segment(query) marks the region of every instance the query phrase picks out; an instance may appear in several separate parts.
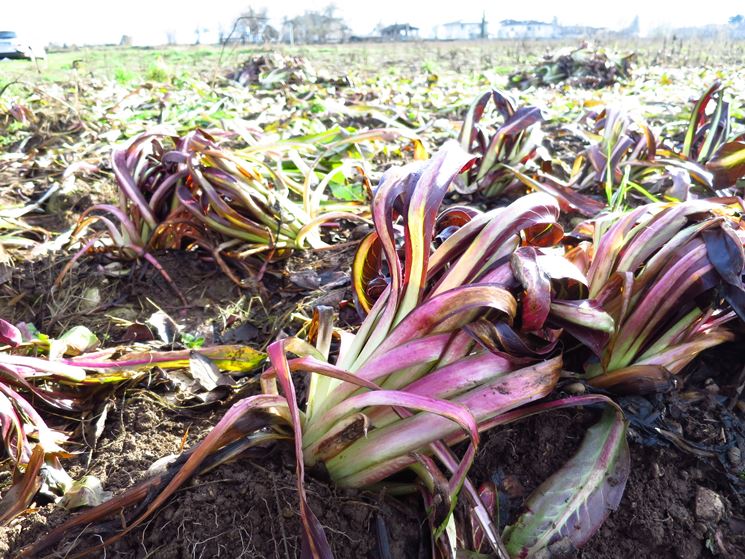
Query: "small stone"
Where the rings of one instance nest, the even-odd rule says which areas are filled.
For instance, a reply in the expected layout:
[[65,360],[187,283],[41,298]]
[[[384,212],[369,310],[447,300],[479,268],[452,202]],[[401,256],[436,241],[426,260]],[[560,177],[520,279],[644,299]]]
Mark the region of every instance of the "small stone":
[[684,507],[676,503],[672,503],[668,508],[668,513],[676,522],[681,523],[687,524],[691,521],[689,511]]
[[565,391],[570,394],[584,394],[586,391],[586,387],[583,383],[579,382],[575,382],[565,386]]
[[736,446],[732,446],[734,447],[729,448],[727,452],[728,459],[731,464],[736,467],[740,465],[742,461],[742,456],[740,448]]
[[695,502],[695,512],[697,519],[717,523],[721,520],[725,510],[724,504],[720,496],[716,493],[704,487],[698,487]]
[[676,421],[672,420],[667,420],[666,425],[670,431],[679,436],[683,436],[683,429],[680,423]]
[[695,537],[700,540],[704,539],[708,533],[708,530],[705,524],[701,522],[696,522],[693,527],[692,532]]
[[524,488],[516,476],[512,475],[506,475],[501,484],[502,488],[507,495],[511,498],[515,498],[520,497],[525,495],[525,490]]
[[351,233],[351,239],[354,240],[361,239],[365,236],[370,232],[370,226],[366,224],[361,224],[354,228]]
[[85,289],[82,295],[80,303],[80,309],[85,311],[92,310],[100,306],[102,300],[100,292],[98,288],[94,287],[89,288]]
[[659,464],[656,461],[652,466],[652,471],[654,476],[659,478],[663,477],[664,473],[662,469]]
[[122,306],[120,307],[113,307],[108,310],[107,314],[115,318],[130,322],[136,322],[138,318],[138,312],[134,308],[126,306]]
[[702,470],[697,467],[693,467],[689,469],[689,472],[691,479],[696,480],[700,480],[704,478],[704,474]]
[[569,538],[565,537],[549,545],[547,549],[549,553],[548,557],[552,559],[568,559],[577,555],[577,549]]

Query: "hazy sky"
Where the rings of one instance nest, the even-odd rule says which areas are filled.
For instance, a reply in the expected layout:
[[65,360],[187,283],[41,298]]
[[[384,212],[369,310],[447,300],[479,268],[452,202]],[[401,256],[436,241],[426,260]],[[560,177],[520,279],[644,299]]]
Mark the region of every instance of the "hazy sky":
[[[198,25],[217,33],[219,27],[229,30],[234,17],[248,6],[267,6],[272,19],[301,14],[306,10],[320,10],[329,4],[329,0],[256,0],[128,0],[121,2],[102,0],[3,0],[1,26],[24,32],[43,42],[72,43],[117,43],[123,34],[132,35],[138,43],[160,44],[165,42],[167,32],[175,32],[180,41],[192,42]],[[672,1],[646,0],[625,0],[621,2],[590,0],[508,2],[504,0],[461,0],[454,2],[399,0],[336,0],[337,11],[358,35],[369,33],[377,23],[410,23],[419,27],[421,36],[429,35],[434,25],[450,21],[479,21],[484,12],[493,32],[501,19],[531,19],[549,21],[556,15],[563,24],[580,24],[616,28],[627,26],[636,14],[641,16],[642,31],[662,25],[675,26],[699,25],[709,23],[726,23],[729,16],[745,12],[745,0]]]

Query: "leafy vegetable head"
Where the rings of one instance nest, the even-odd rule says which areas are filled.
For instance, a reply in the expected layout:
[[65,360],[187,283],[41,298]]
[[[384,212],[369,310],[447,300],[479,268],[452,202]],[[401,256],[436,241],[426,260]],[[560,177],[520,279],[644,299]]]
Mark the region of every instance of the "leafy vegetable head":
[[[454,177],[467,170],[473,159],[454,142],[448,143],[430,160],[387,171],[375,193],[372,208],[376,239],[361,246],[387,284],[369,303],[368,314],[355,335],[333,331],[330,309],[318,309],[311,329],[315,345],[296,338],[286,338],[269,345],[270,366],[261,376],[262,394],[237,402],[204,441],[172,473],[150,481],[55,531],[43,546],[77,522],[88,522],[142,498],[143,492],[160,491],[142,515],[129,521],[127,531],[148,518],[190,475],[199,471],[211,460],[233,455],[232,448],[280,439],[293,440],[305,553],[313,557],[331,556],[322,527],[307,504],[303,482],[305,467],[323,463],[332,479],[341,486],[362,487],[375,484],[406,468],[413,470],[430,503],[439,503],[430,516],[436,540],[445,537],[458,496],[464,488],[488,545],[502,557],[507,557],[492,521],[467,476],[479,442],[479,431],[522,417],[521,407],[549,395],[558,380],[563,360],[554,352],[562,324],[603,335],[610,327],[608,314],[579,299],[584,279],[576,267],[547,249],[561,238],[557,202],[541,192],[520,199],[511,206],[483,214],[450,210],[438,216],[441,203]],[[298,373],[310,375],[306,407],[301,411],[291,376]],[[617,453],[623,439],[614,420],[615,437],[607,451]],[[460,457],[449,446],[466,438],[470,444]],[[329,360],[333,337],[340,341],[334,365]],[[595,487],[580,497],[579,503],[597,498]],[[612,466],[590,461],[596,472]],[[569,467],[581,476],[585,462]],[[383,260],[388,271],[381,275]]]
[[[467,113],[462,126],[459,139],[462,148],[476,156],[474,164],[459,177],[458,189],[463,192],[477,191],[487,197],[497,196],[509,187],[520,184],[509,170],[510,166],[522,172],[528,172],[536,167],[543,138],[541,124],[544,120],[539,108],[532,106],[518,107],[515,101],[507,95],[497,90],[492,90],[483,93],[473,101]],[[501,123],[493,128],[487,123],[498,113]],[[491,100],[494,106],[491,113],[487,112]]]
[[609,86],[619,81],[623,82],[630,78],[632,66],[635,57],[635,53],[616,53],[584,43],[579,48],[563,48],[545,56],[543,60],[530,70],[515,73],[510,76],[509,81],[510,86],[525,89],[536,86],[543,87],[565,84],[576,87],[591,89],[597,89]]
[[670,386],[672,376],[679,372],[702,350],[732,339],[734,334],[725,326],[731,321],[745,318],[745,287],[743,283],[745,231],[740,215],[742,208],[738,203],[728,204],[704,201],[692,201],[681,204],[654,204],[640,207],[625,214],[612,214],[594,221],[592,258],[587,273],[591,296],[613,317],[615,327],[597,362],[592,362],[586,367],[592,384],[599,387],[640,391],[665,389]]

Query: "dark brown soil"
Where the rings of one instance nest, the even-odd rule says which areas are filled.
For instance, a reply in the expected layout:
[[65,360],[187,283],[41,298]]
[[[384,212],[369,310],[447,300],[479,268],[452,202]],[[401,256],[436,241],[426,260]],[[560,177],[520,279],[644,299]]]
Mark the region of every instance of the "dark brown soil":
[[[241,458],[194,479],[179,491],[174,498],[151,519],[108,550],[108,557],[136,558],[247,557],[296,557],[300,548],[300,524],[292,454],[287,449],[279,448],[267,455]],[[142,392],[128,399],[118,401],[109,414],[110,422],[99,442],[89,468],[85,468],[86,456],[82,456],[69,472],[75,477],[86,473],[98,476],[106,488],[116,493],[141,480],[150,464],[163,455],[178,452],[183,440],[189,445],[201,438],[218,419],[219,410],[201,415],[179,416],[158,406]],[[306,485],[310,504],[324,528],[337,558],[379,557],[376,525],[381,522],[385,525],[394,557],[418,557],[421,538],[419,513],[415,503],[405,503],[371,493],[335,490],[327,483],[308,477]],[[70,516],[68,512],[47,505],[14,521],[0,532],[0,557],[13,557],[20,548],[33,542]],[[63,554],[100,543],[99,530],[81,534],[75,532],[56,549]]]
[[[55,336],[74,325],[86,325],[110,345],[119,341],[125,333],[129,323],[143,323],[157,310],[162,309],[189,333],[204,337],[206,343],[245,343],[264,346],[283,330],[287,333],[294,333],[290,313],[303,310],[309,317],[316,305],[346,306],[351,310],[351,285],[348,274],[354,247],[348,247],[299,255],[273,264],[264,271],[261,282],[252,288],[238,288],[212,261],[187,252],[166,252],[157,255],[158,260],[188,302],[186,307],[160,273],[148,264],[114,260],[105,255],[83,257],[66,275],[58,288],[49,289],[71,256],[64,254],[47,259],[39,258],[4,269],[0,276],[0,317],[13,323],[31,322],[42,332]],[[345,322],[356,321],[355,313],[344,313]]]
[[[630,447],[632,459],[631,475],[618,510],[612,513],[599,531],[582,550],[565,556],[586,559],[626,559],[630,557],[644,559],[691,559],[701,557],[745,557],[745,509],[743,502],[742,465],[722,464],[713,459],[699,457],[666,444],[664,439],[652,444],[648,439],[645,445],[632,443]],[[488,434],[475,464],[472,477],[476,483],[493,480],[500,490],[499,522],[502,526],[514,521],[531,492],[562,465],[580,445],[584,431],[596,420],[596,413],[589,410],[555,412],[550,415],[532,418]],[[696,507],[696,497],[701,488],[709,489],[718,495],[724,505],[724,512],[720,520],[702,518],[703,512]],[[712,424],[721,427],[710,409],[704,418]],[[693,439],[688,427],[684,425],[683,437]],[[740,478],[725,475],[728,470],[739,472]],[[632,437],[641,437],[632,425],[630,432]],[[699,402],[699,409],[706,407]]]
[[[597,534],[582,551],[581,557],[586,559],[603,558],[669,558],[692,559],[702,557],[724,557],[733,558],[745,556],[745,526],[744,511],[730,487],[718,480],[717,473],[676,451],[632,447],[632,467],[631,476],[618,511],[612,514]],[[695,499],[700,487],[710,488],[720,496],[725,505],[725,513],[719,522],[697,517]]]

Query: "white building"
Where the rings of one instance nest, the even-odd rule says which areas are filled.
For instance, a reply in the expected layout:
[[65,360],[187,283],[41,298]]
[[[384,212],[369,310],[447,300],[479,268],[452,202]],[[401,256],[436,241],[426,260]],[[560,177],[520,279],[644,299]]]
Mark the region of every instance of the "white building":
[[496,34],[497,38],[506,39],[544,39],[553,38],[559,36],[559,32],[557,24],[531,20],[520,21],[516,20],[502,20]]
[[487,38],[486,22],[483,20],[480,22],[468,22],[456,21],[438,25],[434,29],[435,38],[441,40],[472,40],[482,38]]

